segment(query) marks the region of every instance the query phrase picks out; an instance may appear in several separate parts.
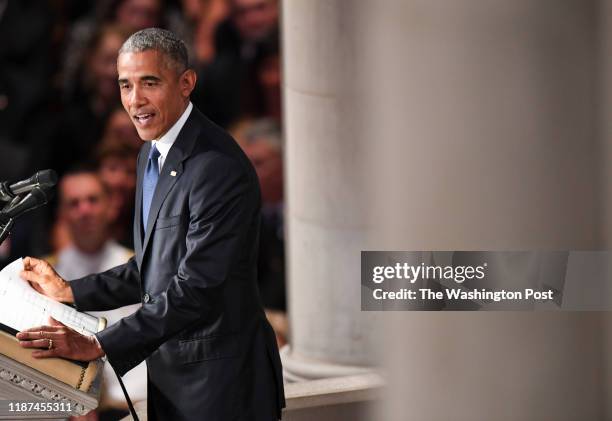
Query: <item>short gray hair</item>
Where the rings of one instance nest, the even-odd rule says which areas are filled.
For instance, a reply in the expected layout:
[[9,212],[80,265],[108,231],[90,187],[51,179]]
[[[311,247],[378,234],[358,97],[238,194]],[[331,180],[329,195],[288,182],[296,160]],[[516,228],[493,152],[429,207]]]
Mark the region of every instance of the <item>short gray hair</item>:
[[119,50],[119,54],[131,52],[141,52],[149,50],[157,51],[163,54],[168,60],[170,65],[176,68],[178,74],[180,74],[189,68],[189,61],[187,48],[183,40],[182,40],[171,31],[159,28],[146,28],[131,35],[123,44]]

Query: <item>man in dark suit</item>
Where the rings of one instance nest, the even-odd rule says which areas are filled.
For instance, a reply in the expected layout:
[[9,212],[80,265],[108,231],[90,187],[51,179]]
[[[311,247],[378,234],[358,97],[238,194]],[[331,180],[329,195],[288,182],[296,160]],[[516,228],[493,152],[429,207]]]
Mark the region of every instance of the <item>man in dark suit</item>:
[[84,336],[60,324],[29,329],[17,335],[24,347],[41,348],[32,355],[43,358],[57,356],[86,361],[104,356],[121,376],[146,358],[148,369],[148,420],[279,420],[284,402],[281,367],[274,334],[264,315],[256,284],[257,249],[260,213],[260,194],[256,175],[248,159],[230,136],[203,116],[188,100],[197,77],[188,67],[185,44],[168,31],[151,28],[133,34],[121,48],[118,60],[119,85],[123,104],[145,143],[138,157],[136,204],[134,231],[135,257],[123,266],[67,283],[56,274],[46,262],[31,258],[24,259],[23,278],[31,282],[36,289],[59,301],[76,304],[79,310],[106,310],[138,302],[142,303],[141,309],[93,337]]

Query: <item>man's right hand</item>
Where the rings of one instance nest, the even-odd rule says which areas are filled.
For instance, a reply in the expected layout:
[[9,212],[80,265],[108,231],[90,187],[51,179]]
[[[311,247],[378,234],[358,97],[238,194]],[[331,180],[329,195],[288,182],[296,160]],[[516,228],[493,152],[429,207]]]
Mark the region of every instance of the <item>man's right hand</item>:
[[42,294],[56,301],[67,303],[74,303],[74,297],[71,289],[68,283],[58,275],[50,264],[46,261],[30,257],[23,258],[24,270],[19,274],[22,278],[30,283],[33,288]]

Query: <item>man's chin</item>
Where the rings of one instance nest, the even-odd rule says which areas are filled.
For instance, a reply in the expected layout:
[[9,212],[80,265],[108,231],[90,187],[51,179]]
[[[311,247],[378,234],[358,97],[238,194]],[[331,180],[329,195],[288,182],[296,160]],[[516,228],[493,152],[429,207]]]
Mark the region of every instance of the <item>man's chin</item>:
[[148,131],[140,130],[137,128],[136,129],[138,134],[141,140],[146,141],[150,141],[155,139],[155,136],[153,132],[152,131]]

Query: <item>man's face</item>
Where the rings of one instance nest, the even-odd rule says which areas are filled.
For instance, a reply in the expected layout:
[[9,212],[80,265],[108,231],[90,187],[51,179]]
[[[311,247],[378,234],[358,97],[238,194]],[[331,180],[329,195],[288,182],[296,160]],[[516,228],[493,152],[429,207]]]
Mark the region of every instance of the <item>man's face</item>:
[[261,190],[262,201],[267,204],[275,204],[281,202],[283,198],[283,168],[282,155],[281,151],[273,147],[267,142],[261,140],[252,142],[242,146],[245,153],[251,161],[255,169],[259,179]]
[[111,205],[119,214],[127,208],[134,196],[136,184],[136,160],[132,158],[116,156],[106,156],[100,163],[99,174],[104,183],[108,186],[110,193]]
[[192,70],[188,70],[179,75],[160,52],[152,50],[140,52],[129,52],[120,54],[117,63],[121,99],[123,106],[128,113],[141,139],[146,141],[158,139],[170,129],[178,119],[186,107],[191,92],[195,86],[196,76]]
[[66,223],[76,246],[84,251],[93,252],[103,244],[106,239],[107,231],[111,216],[109,208],[109,199],[99,178],[91,174],[81,174],[67,175],[60,184],[60,206],[61,214]]
[[122,25],[135,31],[149,27],[159,26],[159,22],[161,5],[159,0],[126,0],[117,8],[117,22]]
[[278,11],[277,0],[232,0],[232,14],[234,23],[242,38],[247,41],[258,41],[267,35],[277,26],[278,18]]

